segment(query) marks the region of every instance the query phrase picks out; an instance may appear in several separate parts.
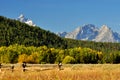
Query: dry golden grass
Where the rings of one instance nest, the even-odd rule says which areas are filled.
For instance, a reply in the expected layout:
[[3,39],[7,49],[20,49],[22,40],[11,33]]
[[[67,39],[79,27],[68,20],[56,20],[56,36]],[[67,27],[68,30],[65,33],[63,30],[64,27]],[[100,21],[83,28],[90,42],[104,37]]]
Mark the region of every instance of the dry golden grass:
[[53,65],[46,66],[46,64],[44,68],[44,65],[39,67],[39,65],[37,66],[33,66],[33,65],[29,67],[28,67],[26,72],[22,72],[22,68],[20,67],[15,67],[15,68],[14,72],[10,72],[12,71],[8,68],[3,68],[1,73],[0,71],[0,80],[120,80],[120,64],[80,64],[78,65],[63,65],[64,70],[60,70],[60,72],[57,68],[57,66],[51,67]]

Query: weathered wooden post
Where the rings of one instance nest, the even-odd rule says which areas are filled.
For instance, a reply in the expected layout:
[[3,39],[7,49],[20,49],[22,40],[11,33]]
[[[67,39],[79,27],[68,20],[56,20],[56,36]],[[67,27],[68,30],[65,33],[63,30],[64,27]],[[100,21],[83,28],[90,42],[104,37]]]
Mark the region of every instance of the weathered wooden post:
[[61,70],[62,64],[63,63],[58,63],[58,67],[60,71]]
[[23,62],[22,64],[23,72],[25,72],[26,62]]
[[13,73],[14,69],[14,65],[11,65],[11,70]]
[[1,73],[2,64],[0,62],[0,71]]

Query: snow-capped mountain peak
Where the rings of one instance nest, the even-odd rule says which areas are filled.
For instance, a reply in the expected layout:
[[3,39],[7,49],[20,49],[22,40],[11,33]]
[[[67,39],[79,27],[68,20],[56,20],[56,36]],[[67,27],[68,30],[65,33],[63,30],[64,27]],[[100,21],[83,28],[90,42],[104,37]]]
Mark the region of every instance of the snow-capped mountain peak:
[[110,31],[111,30],[107,25],[103,25],[100,30],[101,32],[101,30],[104,31]]
[[105,42],[115,42],[115,40],[113,36],[113,32],[108,26],[104,25],[100,28],[99,32],[100,33],[96,36],[95,41],[100,42],[100,41]]
[[21,22],[25,23],[31,26],[36,26],[33,22],[33,21],[27,18],[24,18],[26,17],[22,14],[16,19],[19,20]]
[[81,27],[76,28],[73,32],[67,34],[65,37],[66,38],[78,39],[79,41],[79,39],[82,40],[88,40],[88,39],[92,40],[93,37],[94,39],[94,37],[98,32],[97,28],[93,25],[91,24],[88,24],[84,25]]
[[23,13],[22,15],[21,13],[19,17],[17,18],[21,19],[25,18],[24,17]]

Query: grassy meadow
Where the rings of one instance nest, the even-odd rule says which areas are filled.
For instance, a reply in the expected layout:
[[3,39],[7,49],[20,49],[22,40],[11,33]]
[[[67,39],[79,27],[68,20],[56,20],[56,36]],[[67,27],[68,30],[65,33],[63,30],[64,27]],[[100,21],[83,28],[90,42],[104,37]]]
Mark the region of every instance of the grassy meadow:
[[22,70],[21,64],[14,64],[15,67],[13,73],[10,68],[11,64],[3,64],[0,74],[0,80],[120,80],[120,64],[66,64],[62,66],[62,70],[58,70],[57,64],[27,64],[26,70],[24,73]]

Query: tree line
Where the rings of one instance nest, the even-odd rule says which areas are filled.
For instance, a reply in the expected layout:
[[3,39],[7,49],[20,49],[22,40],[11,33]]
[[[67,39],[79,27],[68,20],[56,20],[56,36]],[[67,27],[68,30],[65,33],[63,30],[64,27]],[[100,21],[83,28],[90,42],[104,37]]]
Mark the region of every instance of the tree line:
[[52,64],[61,62],[65,64],[71,64],[88,63],[94,64],[101,63],[120,63],[120,53],[119,51],[117,52],[107,54],[100,51],[97,51],[89,48],[85,48],[79,47],[66,49],[50,48],[49,48],[46,46],[44,46],[37,47],[31,46],[27,47],[23,45],[14,44],[16,45],[11,45],[7,47],[5,46],[1,46],[0,49],[0,62],[3,63],[20,63],[24,62],[38,64],[44,64],[48,63]]

